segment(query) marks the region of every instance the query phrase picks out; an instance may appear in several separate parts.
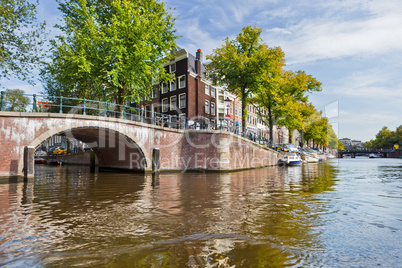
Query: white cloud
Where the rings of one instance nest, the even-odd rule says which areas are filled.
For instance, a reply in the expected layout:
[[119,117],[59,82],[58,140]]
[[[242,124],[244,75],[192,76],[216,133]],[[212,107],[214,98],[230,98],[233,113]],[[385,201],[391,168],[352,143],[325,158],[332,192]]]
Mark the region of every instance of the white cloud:
[[395,130],[397,126],[401,125],[398,115],[389,111],[375,111],[368,109],[364,112],[353,112],[340,109],[340,116],[338,120],[339,130],[339,137],[346,137],[354,139],[360,139],[364,141],[367,141],[375,138],[376,133],[384,126],[388,126],[391,130]]
[[276,28],[268,29],[267,32],[271,32],[277,34],[290,34],[292,33],[288,30],[282,28],[274,27]]
[[290,32],[297,33],[292,39],[284,43],[283,48],[287,53],[290,64],[343,57],[362,56],[370,56],[394,52],[402,50],[402,16],[393,16],[391,17],[372,19],[367,21],[345,22],[334,21],[326,22],[307,22],[290,29]]
[[[325,5],[314,8],[316,12],[322,11],[325,17],[320,14],[303,17],[299,17],[297,22],[294,17],[291,25],[280,30],[268,30],[264,39],[281,46],[287,56],[288,64],[298,64],[320,60],[341,58],[342,57],[364,57],[394,52],[402,51],[402,5],[395,5],[395,1],[385,1],[384,6],[377,1],[325,1]],[[293,34],[290,35],[283,35],[284,32]]]
[[[386,70],[380,70],[376,68],[373,69],[355,72],[339,81],[336,85],[332,85],[330,89],[332,95],[338,95],[338,97],[353,97],[361,99],[371,99],[382,100],[387,99],[392,100],[393,103],[402,103],[402,84],[395,79],[395,74],[387,72]],[[398,81],[402,81],[400,77]]]

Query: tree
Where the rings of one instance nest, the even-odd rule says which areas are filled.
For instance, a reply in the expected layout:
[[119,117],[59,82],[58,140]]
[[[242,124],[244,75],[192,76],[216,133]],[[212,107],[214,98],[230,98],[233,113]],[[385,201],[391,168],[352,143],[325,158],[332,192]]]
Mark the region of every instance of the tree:
[[339,145],[339,141],[340,142],[337,137],[334,130],[333,129],[331,124],[328,124],[327,133],[327,146],[332,149],[338,149]]
[[[270,141],[272,142],[273,137],[272,136],[274,124],[287,127],[290,135],[290,140],[292,140],[292,134],[294,130],[303,131],[303,122],[316,111],[311,103],[308,103],[308,97],[305,93],[321,90],[321,83],[310,75],[308,75],[303,71],[291,72],[293,71],[284,71],[281,69],[277,69],[276,72],[272,72],[261,85],[260,89],[254,96],[253,101],[262,120],[269,126],[270,132]],[[263,113],[264,109],[268,111],[268,113]]]
[[5,96],[4,101],[6,104],[6,108],[4,108],[8,111],[22,112],[26,112],[27,107],[30,102],[29,98],[23,95],[25,93],[23,90],[17,89],[7,89],[5,92]]
[[345,150],[345,147],[343,143],[339,140],[338,141],[338,148],[337,146],[338,150]]
[[102,0],[66,0],[66,2],[59,2],[65,25],[57,27],[65,34],[52,41],[52,62],[42,71],[41,76],[45,83],[45,89],[48,94],[81,97],[113,102],[122,106],[127,100],[139,102],[149,95],[153,85],[158,81],[170,79],[163,66],[167,56],[174,50],[176,37],[174,27],[174,19],[169,13],[164,4],[154,0],[135,1],[117,0],[106,1]]
[[390,145],[388,141],[389,141],[392,135],[392,131],[389,130],[388,127],[385,126],[377,133],[374,145],[375,145],[376,148],[384,148],[392,146],[392,144]]
[[399,144],[398,145],[402,143],[402,125],[398,127],[397,126],[396,131],[392,131],[387,128],[389,127],[384,126],[376,135],[375,139],[365,143],[364,146],[366,148],[376,149],[385,148],[390,148],[394,146],[395,144]]
[[247,114],[247,107],[250,99],[258,90],[263,82],[278,66],[282,67],[284,55],[280,47],[270,48],[259,38],[263,29],[247,26],[238,34],[234,40],[225,39],[224,44],[221,48],[214,49],[212,54],[205,57],[212,62],[206,65],[206,73],[209,78],[213,80],[214,84],[225,86],[229,92],[231,92],[241,99],[242,107],[242,122],[243,132],[245,134]]
[[308,75],[303,71],[300,70],[296,72],[290,71],[285,71],[282,77],[283,81],[281,84],[280,90],[278,93],[277,102],[273,104],[274,108],[273,111],[277,124],[288,128],[290,134],[289,137],[292,141],[292,134],[294,130],[303,131],[303,123],[307,118],[313,114],[315,110],[312,104],[308,102],[308,97],[305,93],[310,93],[316,91],[321,91],[321,83],[310,75]]
[[27,0],[0,0],[0,71],[0,76],[9,79],[13,76],[33,84],[33,78],[30,73],[40,61],[43,55],[41,46],[45,33],[45,23],[36,23],[36,5],[28,2]]
[[303,129],[305,130],[304,135],[304,140],[307,141],[311,140],[313,142],[313,146],[324,145],[322,146],[327,146],[328,144],[328,130],[329,126],[327,117],[322,117],[322,112],[320,111],[315,111],[304,123]]

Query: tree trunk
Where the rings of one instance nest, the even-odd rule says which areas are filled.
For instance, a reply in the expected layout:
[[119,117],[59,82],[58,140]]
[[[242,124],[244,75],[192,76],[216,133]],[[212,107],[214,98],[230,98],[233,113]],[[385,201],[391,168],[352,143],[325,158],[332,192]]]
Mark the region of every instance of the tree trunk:
[[119,114],[118,117],[119,118],[123,119],[124,117],[124,98],[123,98],[125,91],[125,86],[123,86],[119,88],[117,94],[115,95],[115,99],[116,103],[118,106],[117,110]]
[[241,90],[242,108],[242,124],[243,138],[246,134],[246,128],[247,110],[247,104],[246,99],[245,88],[242,88]]
[[293,142],[293,131],[295,130],[288,129],[289,135],[289,139],[288,143],[292,144]]
[[269,138],[271,146],[273,143],[273,128],[274,122],[273,117],[271,112],[271,108],[270,106],[266,108],[268,108],[268,113],[269,123],[268,121],[269,129],[269,136],[270,134]]

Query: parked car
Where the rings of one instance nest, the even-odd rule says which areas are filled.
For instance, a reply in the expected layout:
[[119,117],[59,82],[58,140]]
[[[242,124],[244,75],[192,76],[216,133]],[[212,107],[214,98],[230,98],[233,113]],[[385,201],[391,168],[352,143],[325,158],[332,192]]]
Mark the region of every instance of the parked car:
[[288,151],[289,152],[298,153],[299,151],[297,147],[293,144],[284,144],[284,146]]
[[283,144],[279,144],[275,147],[277,147],[277,151],[289,152],[289,149]]
[[54,150],[53,151],[53,155],[62,155],[67,153],[67,150],[63,147],[58,147]]

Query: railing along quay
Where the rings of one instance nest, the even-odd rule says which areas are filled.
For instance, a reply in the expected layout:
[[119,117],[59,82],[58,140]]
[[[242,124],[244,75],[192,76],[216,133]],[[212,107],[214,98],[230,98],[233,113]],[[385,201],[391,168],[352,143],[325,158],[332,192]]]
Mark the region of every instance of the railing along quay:
[[99,116],[118,118],[174,129],[178,129],[213,130],[230,132],[248,139],[259,144],[267,144],[267,140],[253,131],[248,129],[243,134],[241,123],[231,119],[199,116],[200,117],[187,117],[155,112],[128,105],[120,105],[115,103],[85,99],[59,96],[47,96],[39,94],[18,94],[1,91],[1,98],[0,111],[57,113],[66,114],[77,114]]

